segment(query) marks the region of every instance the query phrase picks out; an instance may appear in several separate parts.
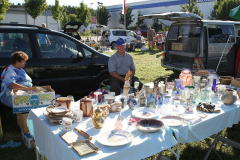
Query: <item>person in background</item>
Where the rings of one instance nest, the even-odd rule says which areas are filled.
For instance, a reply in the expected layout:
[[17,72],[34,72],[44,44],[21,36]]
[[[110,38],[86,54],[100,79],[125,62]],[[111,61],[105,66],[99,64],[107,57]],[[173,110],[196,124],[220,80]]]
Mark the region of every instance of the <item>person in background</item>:
[[[41,50],[43,51],[47,51],[48,49],[48,45],[51,45],[51,43],[49,39],[48,38],[47,34],[38,34],[38,39],[41,46]],[[46,24],[44,23],[42,23],[42,27],[45,28],[46,28]]]
[[101,40],[101,45],[104,46],[110,46],[110,43],[108,39],[105,34],[106,33],[102,33],[102,36],[100,42]]
[[137,44],[138,48],[141,48],[142,47],[141,36],[142,34],[139,27],[137,27],[136,32],[135,32],[137,37],[135,38],[140,42],[138,43]]
[[152,51],[154,47],[154,37],[155,31],[156,30],[152,29],[149,25],[147,33],[147,37],[149,49],[150,51],[150,46],[152,46]]
[[163,49],[164,40],[162,34],[157,34],[157,38],[156,45],[159,50],[162,51]]
[[1,81],[2,79],[1,88],[0,99],[1,103],[7,106],[12,108],[13,107],[12,102],[12,97],[11,93],[12,89],[19,88],[17,89],[32,87],[32,80],[23,69],[25,66],[28,59],[28,55],[26,53],[19,51],[12,53],[10,60],[11,60],[11,65],[4,69],[1,75]]
[[135,67],[133,59],[131,55],[125,51],[126,47],[126,45],[125,41],[121,38],[119,38],[116,42],[116,44],[117,52],[113,54],[110,58],[108,62],[108,68],[110,75],[109,79],[110,85],[110,90],[111,92],[115,92],[115,95],[120,95],[121,89],[123,87],[125,80],[126,73],[128,73],[128,71],[132,71],[132,75],[130,77],[130,84],[133,85],[135,81],[138,81],[139,83],[139,89],[140,91],[143,85],[135,75]]

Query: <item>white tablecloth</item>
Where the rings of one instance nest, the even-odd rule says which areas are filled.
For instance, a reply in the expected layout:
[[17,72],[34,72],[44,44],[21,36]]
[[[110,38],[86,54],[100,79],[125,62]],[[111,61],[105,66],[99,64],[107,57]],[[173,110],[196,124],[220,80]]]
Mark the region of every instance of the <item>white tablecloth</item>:
[[[240,100],[238,100],[235,104],[231,105],[226,105],[221,102],[220,98],[213,98],[212,101],[216,106],[216,109],[220,109],[222,111],[219,113],[207,113],[207,117],[202,119],[202,121],[196,122],[197,123],[191,125],[184,123],[183,125],[176,127],[165,127],[169,130],[173,132],[176,136],[178,142],[183,143],[200,141],[222,130],[227,127],[232,127],[233,124],[238,124],[240,120]],[[206,112],[198,111],[196,111],[200,113],[204,113]]]
[[[111,147],[105,146],[97,142],[96,137],[97,139],[98,134],[107,131],[113,130],[119,112],[115,113],[110,113],[109,117],[105,118],[105,123],[102,129],[95,129],[92,123],[91,118],[83,118],[83,121],[80,123],[74,123],[72,128],[77,127],[83,130],[94,138],[90,141],[102,150],[97,153],[95,153],[81,157],[69,146],[59,137],[59,134],[64,132],[59,129],[59,125],[55,126],[51,125],[43,114],[46,108],[40,108],[38,109],[34,109],[30,111],[28,116],[27,123],[30,133],[34,136],[36,145],[40,153],[46,156],[49,160],[72,159],[70,160],[85,159],[93,160],[102,159],[114,159],[112,160],[122,159],[137,160],[145,158],[158,153],[159,152],[174,146],[177,142],[170,131],[166,129],[161,129],[160,131],[153,133],[145,133],[141,132],[132,125],[128,125],[127,120],[123,120],[124,128],[122,129],[131,132],[134,136],[134,140],[130,143],[126,145],[121,146]],[[126,117],[130,117],[132,110],[128,109],[126,106],[122,112],[122,116]],[[82,139],[85,140],[85,138]]]

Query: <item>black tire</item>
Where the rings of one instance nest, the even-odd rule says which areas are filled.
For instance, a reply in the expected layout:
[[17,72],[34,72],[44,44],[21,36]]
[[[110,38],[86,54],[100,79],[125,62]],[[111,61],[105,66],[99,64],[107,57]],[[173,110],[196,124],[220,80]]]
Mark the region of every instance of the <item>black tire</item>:
[[110,84],[109,81],[109,76],[110,75],[106,74],[102,76],[98,79],[98,80],[95,87],[97,89],[104,87],[108,87],[106,86]]
[[116,42],[112,42],[111,45],[111,49],[116,49]]

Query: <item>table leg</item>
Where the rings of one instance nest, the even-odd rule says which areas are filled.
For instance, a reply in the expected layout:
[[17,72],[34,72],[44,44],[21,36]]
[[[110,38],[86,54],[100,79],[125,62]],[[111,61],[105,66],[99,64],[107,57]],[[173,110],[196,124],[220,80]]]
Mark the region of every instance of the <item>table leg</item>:
[[176,156],[176,160],[179,160],[180,158],[180,143],[178,141],[177,148],[177,152],[174,152],[170,147],[169,150]]
[[177,156],[178,154],[177,159],[178,160],[180,159],[180,143],[178,143],[177,146]]
[[213,143],[211,145],[210,143],[206,138],[205,140],[210,147],[210,148],[207,153],[204,159],[205,160],[207,160],[209,155],[210,155],[211,151],[213,150],[218,157],[222,160],[222,159],[215,149],[213,148],[216,142],[217,142],[217,138],[219,137],[221,132],[218,132],[214,139]]

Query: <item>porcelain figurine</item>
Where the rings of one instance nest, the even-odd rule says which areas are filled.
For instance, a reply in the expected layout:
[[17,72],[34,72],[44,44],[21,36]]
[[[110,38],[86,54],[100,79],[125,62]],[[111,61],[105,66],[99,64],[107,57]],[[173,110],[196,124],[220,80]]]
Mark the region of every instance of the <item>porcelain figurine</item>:
[[154,84],[153,90],[153,94],[156,99],[159,99],[161,95],[160,94],[160,90],[158,86],[159,82],[159,80],[153,82]]
[[122,130],[123,126],[123,125],[120,119],[120,116],[118,116],[118,118],[115,124],[115,130]]
[[137,106],[137,102],[134,97],[135,96],[129,96],[129,98],[127,102],[128,105],[130,109],[133,109],[131,110],[135,109],[136,104]]
[[152,95],[154,94],[150,94],[147,99],[147,107],[152,108],[156,108],[156,98]]
[[231,105],[235,103],[237,100],[237,96],[234,90],[232,89],[226,89],[224,93],[221,98],[222,102],[227,105]]
[[125,82],[123,88],[123,95],[126,96],[128,95],[130,88],[131,84],[130,86],[130,77],[132,73],[132,71],[128,71],[128,72],[125,77]]
[[98,106],[101,110],[102,108],[103,114],[103,116],[106,117],[109,115],[110,107],[110,105],[105,103],[106,104],[98,105]]
[[93,125],[94,123],[94,128],[99,129],[103,127],[104,122],[103,111],[99,108],[101,107],[97,107],[96,111],[95,109],[94,112],[91,117],[92,119]]

